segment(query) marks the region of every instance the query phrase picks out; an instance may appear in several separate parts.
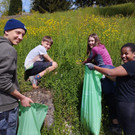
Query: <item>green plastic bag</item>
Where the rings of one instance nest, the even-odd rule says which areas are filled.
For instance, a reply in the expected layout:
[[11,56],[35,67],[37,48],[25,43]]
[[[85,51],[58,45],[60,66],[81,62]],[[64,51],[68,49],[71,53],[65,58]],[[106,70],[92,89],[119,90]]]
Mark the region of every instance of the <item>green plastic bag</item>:
[[101,118],[101,86],[100,79],[102,78],[102,74],[94,70],[89,70],[89,69],[86,65],[85,67],[85,72],[83,86],[82,100],[81,107],[81,122],[83,126],[93,134],[95,135],[99,135],[100,130]]
[[44,120],[46,116],[48,110],[48,106],[41,104],[36,103],[32,103],[31,106],[32,107],[23,107],[20,103],[19,107],[20,105],[19,112],[19,126],[17,135],[41,135],[40,130],[42,126]]

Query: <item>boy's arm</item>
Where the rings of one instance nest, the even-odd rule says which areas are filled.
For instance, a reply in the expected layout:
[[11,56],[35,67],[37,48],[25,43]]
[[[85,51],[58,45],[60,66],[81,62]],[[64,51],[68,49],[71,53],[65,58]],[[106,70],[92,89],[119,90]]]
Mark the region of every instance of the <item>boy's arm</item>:
[[23,95],[18,91],[15,89],[15,90],[10,93],[10,94],[18,99],[20,99],[20,101],[23,107],[24,106],[25,107],[29,107],[31,102],[32,103],[34,102],[29,98]]
[[53,62],[53,60],[48,54],[44,54],[43,57],[49,62]]

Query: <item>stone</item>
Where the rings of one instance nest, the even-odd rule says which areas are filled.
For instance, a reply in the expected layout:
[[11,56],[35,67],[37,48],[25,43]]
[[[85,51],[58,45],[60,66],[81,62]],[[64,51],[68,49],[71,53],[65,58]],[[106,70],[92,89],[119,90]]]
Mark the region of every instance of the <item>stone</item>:
[[40,88],[36,89],[31,90],[33,91],[23,93],[24,95],[32,99],[33,101],[33,102],[47,105],[48,107],[48,111],[46,117],[45,116],[44,126],[47,126],[49,128],[54,122],[54,112],[53,97],[51,91],[48,90],[44,88]]

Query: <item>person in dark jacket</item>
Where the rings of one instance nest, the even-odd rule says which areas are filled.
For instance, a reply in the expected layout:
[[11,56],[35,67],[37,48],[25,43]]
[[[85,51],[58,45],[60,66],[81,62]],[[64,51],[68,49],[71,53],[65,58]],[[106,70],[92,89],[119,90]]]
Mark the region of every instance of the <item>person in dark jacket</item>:
[[16,135],[17,126],[18,108],[18,103],[19,99],[22,105],[22,106],[27,107],[31,105],[29,104],[34,102],[29,98],[23,95],[19,92],[19,87],[17,79],[17,53],[13,45],[18,45],[23,39],[23,37],[27,31],[25,25],[20,21],[15,19],[12,19],[8,20],[4,28],[4,36],[2,37],[0,37],[0,135]]

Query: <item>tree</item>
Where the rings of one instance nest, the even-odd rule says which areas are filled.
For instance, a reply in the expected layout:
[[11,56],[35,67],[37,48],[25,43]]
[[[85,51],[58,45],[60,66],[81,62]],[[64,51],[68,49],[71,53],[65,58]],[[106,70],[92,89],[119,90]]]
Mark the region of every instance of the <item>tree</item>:
[[98,3],[104,5],[114,5],[118,4],[127,3],[127,1],[125,0],[97,0]]
[[10,0],[0,0],[0,13],[1,15],[4,14],[8,13],[9,8]]
[[63,11],[68,10],[71,6],[71,2],[66,0],[34,0],[32,6],[32,10],[39,11],[41,13],[50,12],[51,13],[57,11]]
[[15,15],[22,12],[22,1],[20,0],[10,0],[9,12],[8,15]]
[[78,7],[87,7],[91,5],[92,5],[94,0],[76,0],[75,3]]
[[77,5],[79,7],[87,7],[94,4],[92,3],[95,1],[96,1],[97,4],[108,6],[106,5],[113,5],[125,3],[132,2],[134,2],[135,0],[79,0],[75,0],[75,5]]

